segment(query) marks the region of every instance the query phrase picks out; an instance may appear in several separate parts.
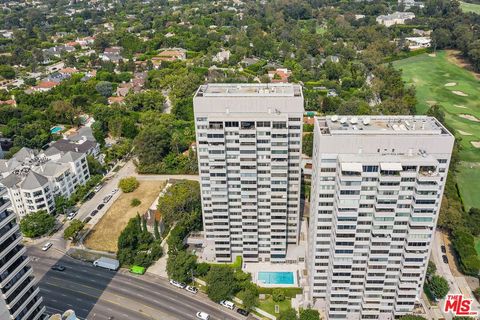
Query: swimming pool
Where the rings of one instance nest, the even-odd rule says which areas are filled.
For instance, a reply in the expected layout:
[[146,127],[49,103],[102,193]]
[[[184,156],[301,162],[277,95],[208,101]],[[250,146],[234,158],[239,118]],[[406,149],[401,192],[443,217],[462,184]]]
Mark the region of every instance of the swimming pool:
[[53,135],[54,134],[62,130],[62,127],[58,126],[56,126],[52,128],[51,127],[50,131]]
[[294,280],[294,276],[293,272],[258,272],[258,281],[263,283],[266,284],[275,284],[292,285],[295,283]]

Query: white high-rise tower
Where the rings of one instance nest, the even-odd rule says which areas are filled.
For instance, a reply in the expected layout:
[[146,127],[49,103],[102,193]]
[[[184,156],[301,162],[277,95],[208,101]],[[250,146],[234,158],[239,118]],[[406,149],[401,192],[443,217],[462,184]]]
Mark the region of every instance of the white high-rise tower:
[[195,121],[199,168],[201,183],[203,222],[207,243],[214,248],[215,260],[224,262],[230,261],[236,256],[242,256],[245,261],[259,261],[284,262],[287,258],[287,246],[298,244],[300,217],[300,161],[302,137],[303,96],[301,86],[293,84],[209,84],[200,86],[194,98]]
[[329,319],[390,319],[411,312],[421,294],[454,141],[454,137],[434,118],[422,116],[377,116],[347,117],[329,116],[315,119],[310,221],[309,226],[308,260],[310,295],[320,306],[326,309]]

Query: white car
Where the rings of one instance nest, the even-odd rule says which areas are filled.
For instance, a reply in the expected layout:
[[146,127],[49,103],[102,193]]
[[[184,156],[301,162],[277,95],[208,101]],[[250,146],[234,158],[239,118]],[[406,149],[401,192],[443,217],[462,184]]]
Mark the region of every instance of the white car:
[[112,190],[111,194],[113,195],[119,191],[119,190],[120,189],[116,188]]
[[76,216],[77,212],[71,212],[67,215],[67,219],[70,220],[71,220]]
[[187,286],[184,283],[178,282],[172,279],[168,282],[174,286],[175,286],[179,288],[183,289]]
[[196,287],[192,286],[187,286],[185,287],[186,291],[187,291],[191,293],[195,294],[199,291],[198,290]]
[[93,191],[96,193],[102,189],[103,185],[99,185],[95,187]]
[[208,320],[210,319],[210,315],[204,312],[197,312],[196,317],[199,319],[204,320]]
[[46,242],[42,248],[42,251],[47,251],[53,244],[50,242],[47,242],[47,244]]
[[226,300],[224,300],[220,302],[221,305],[229,309],[233,310],[235,306],[233,302]]

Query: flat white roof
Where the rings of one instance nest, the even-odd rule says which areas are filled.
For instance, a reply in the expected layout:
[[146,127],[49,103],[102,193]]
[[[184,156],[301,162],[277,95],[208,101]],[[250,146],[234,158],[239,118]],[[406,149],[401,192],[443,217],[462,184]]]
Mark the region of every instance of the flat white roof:
[[360,135],[371,134],[392,134],[397,135],[422,134],[437,135],[446,134],[451,135],[448,131],[438,120],[433,117],[425,116],[346,116],[332,115],[334,116],[318,117],[316,119],[322,134],[338,135],[345,134],[356,134]]
[[301,86],[297,84],[285,83],[274,83],[276,84],[268,83],[259,84],[243,83],[236,84],[220,83],[213,83],[200,86],[196,93],[195,97],[266,97],[301,97],[302,93]]

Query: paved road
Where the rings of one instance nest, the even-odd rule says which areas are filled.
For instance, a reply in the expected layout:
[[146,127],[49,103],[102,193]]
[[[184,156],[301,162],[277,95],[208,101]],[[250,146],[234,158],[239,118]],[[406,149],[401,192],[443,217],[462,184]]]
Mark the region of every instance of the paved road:
[[[480,304],[473,298],[473,294],[467,284],[464,277],[454,277],[450,269],[449,265],[443,262],[442,258],[441,245],[444,245],[443,235],[440,231],[436,231],[434,238],[434,241],[432,249],[431,258],[434,262],[437,268],[437,274],[447,279],[450,287],[449,294],[463,294],[467,297],[473,299],[473,303],[472,310],[480,310]],[[442,299],[439,303],[439,308],[443,315],[444,319],[453,319],[451,312],[447,314],[443,313],[443,307],[445,303],[445,299]],[[452,249],[447,247],[446,250],[450,250]],[[454,261],[450,261],[450,263],[454,263]]]
[[[210,301],[202,294],[193,295],[184,290],[173,287],[165,280],[148,276],[134,276],[124,271],[112,272],[94,267],[90,264],[81,262],[64,255],[58,250],[52,247],[48,252],[43,252],[37,247],[28,247],[28,254],[32,259],[32,266],[40,288],[48,313],[62,312],[70,308],[74,309],[81,319],[92,319],[105,320],[112,316],[114,320],[138,320],[157,319],[161,320],[188,319],[195,319],[196,312],[201,311],[209,313],[213,319],[223,320],[232,319],[240,320],[245,318]],[[49,268],[56,263],[64,265],[67,269],[63,272],[55,271]]]

